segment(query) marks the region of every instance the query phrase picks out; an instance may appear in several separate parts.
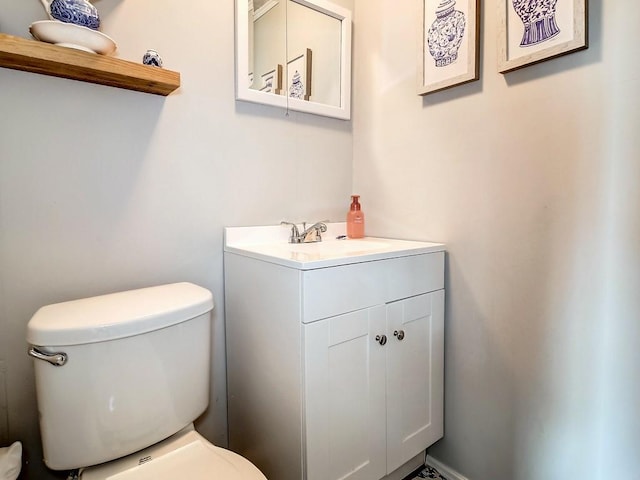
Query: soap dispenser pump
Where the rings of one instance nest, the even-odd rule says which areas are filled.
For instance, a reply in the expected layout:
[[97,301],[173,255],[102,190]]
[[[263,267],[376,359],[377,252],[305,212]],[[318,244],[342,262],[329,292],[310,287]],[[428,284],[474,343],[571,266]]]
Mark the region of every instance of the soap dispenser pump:
[[363,238],[365,226],[364,214],[361,209],[361,206],[359,202],[359,195],[351,195],[352,200],[349,211],[347,214],[347,238]]

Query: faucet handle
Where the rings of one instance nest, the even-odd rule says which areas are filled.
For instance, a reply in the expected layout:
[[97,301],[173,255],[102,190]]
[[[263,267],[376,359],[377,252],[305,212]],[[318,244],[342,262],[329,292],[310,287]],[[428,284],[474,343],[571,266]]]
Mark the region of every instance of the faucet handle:
[[281,225],[291,226],[291,232],[289,242],[292,243],[298,243],[300,238],[300,234],[297,225],[294,223],[283,221],[281,221]]
[[327,225],[325,225],[331,221],[329,220],[323,220],[316,223],[316,226],[317,224],[320,231],[320,232],[325,233],[327,230]]

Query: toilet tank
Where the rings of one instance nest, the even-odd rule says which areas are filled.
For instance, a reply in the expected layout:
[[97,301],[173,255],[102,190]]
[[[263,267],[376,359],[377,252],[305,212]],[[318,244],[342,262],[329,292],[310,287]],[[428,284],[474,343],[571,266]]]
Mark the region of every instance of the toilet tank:
[[94,465],[130,454],[167,438],[195,420],[207,408],[209,393],[212,295],[208,290],[190,283],[178,283],[117,293],[46,306],[37,311],[28,324],[27,335],[31,355],[42,357],[34,359],[36,389],[45,464],[52,470],[65,470]]

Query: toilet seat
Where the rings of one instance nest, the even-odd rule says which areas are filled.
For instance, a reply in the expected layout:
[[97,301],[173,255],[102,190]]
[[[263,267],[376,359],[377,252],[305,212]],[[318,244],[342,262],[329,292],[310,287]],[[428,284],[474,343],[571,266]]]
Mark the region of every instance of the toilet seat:
[[192,480],[266,480],[265,476],[250,461],[235,453],[213,445],[195,431],[192,424],[166,440],[127,457],[85,469],[79,477],[84,480],[173,480],[182,478]]

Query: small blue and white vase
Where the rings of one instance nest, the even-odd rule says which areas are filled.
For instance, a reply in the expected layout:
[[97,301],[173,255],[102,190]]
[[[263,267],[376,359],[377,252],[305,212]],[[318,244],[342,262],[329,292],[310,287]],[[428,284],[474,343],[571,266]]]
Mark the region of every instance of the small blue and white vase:
[[147,50],[143,56],[142,63],[145,65],[147,65],[161,68],[163,64],[162,59],[158,53],[154,50],[149,49],[151,50]]
[[512,0],[513,8],[520,18],[524,25],[524,31],[520,46],[523,47],[532,46],[548,40],[560,33],[560,30],[556,22],[556,10],[557,0]]
[[97,9],[87,0],[40,0],[51,19],[82,26],[96,30],[100,28],[100,20]]
[[427,37],[427,44],[429,52],[434,59],[436,67],[445,67],[456,62],[459,49],[462,43],[466,27],[466,18],[464,13],[455,9],[456,0],[443,0],[436,9],[436,19],[428,30]]

